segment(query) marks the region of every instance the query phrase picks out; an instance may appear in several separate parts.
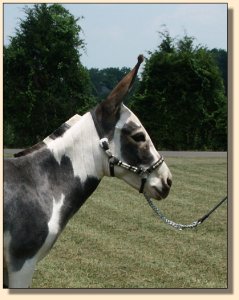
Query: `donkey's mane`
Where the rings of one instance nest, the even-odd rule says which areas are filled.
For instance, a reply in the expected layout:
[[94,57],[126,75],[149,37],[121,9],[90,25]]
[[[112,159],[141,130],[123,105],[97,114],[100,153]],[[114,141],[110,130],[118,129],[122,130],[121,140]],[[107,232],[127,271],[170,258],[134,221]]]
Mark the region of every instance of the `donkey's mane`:
[[43,140],[34,145],[19,152],[14,154],[14,157],[19,157],[27,155],[40,149],[45,147],[49,142],[61,136],[78,121],[81,117],[80,115],[76,114],[75,115],[65,122],[58,128],[54,131],[48,136]]

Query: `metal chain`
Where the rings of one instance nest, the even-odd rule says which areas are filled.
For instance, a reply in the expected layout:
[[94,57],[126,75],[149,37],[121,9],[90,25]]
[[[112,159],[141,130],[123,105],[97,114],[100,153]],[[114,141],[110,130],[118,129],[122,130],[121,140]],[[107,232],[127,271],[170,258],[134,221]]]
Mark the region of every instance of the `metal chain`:
[[226,197],[213,209],[207,214],[203,217],[198,220],[193,222],[190,224],[185,224],[175,223],[175,222],[168,219],[164,216],[157,206],[156,207],[150,198],[146,193],[144,193],[144,197],[145,197],[147,201],[150,206],[160,218],[164,223],[169,225],[178,230],[188,229],[192,229],[195,228],[203,222],[215,209],[227,199],[227,197]]

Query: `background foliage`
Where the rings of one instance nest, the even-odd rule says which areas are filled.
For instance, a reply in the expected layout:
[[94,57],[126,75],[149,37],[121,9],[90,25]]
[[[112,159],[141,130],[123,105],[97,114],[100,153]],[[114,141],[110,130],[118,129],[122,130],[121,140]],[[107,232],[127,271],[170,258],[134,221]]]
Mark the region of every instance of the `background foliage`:
[[91,85],[88,71],[84,68],[80,61],[80,54],[84,49],[85,45],[83,40],[80,38],[81,28],[77,23],[78,20],[73,17],[69,12],[60,5],[56,4],[50,5],[42,4],[40,5],[35,5],[33,9],[26,9],[26,19],[21,22],[15,37],[12,38],[9,46],[4,48],[4,112],[5,128],[7,132],[14,133],[14,141],[10,136],[4,143],[17,146],[31,145],[50,133],[66,120],[77,112],[82,113],[94,105],[94,99],[91,95]]
[[[49,5],[45,4],[36,4],[34,8],[25,10],[26,18],[20,22],[20,26],[15,35],[8,46],[4,47],[4,146],[13,147],[25,147],[33,144],[47,136],[62,123],[76,113],[83,114],[104,98],[129,70],[128,68],[86,69],[80,62],[81,53],[85,50],[85,42],[81,37],[82,29],[78,24],[81,19],[75,19],[68,11],[58,4]],[[153,52],[148,53],[141,79],[137,78],[136,84],[127,104],[138,116],[148,131],[156,146],[161,149],[178,150],[227,150],[227,54],[225,50],[219,49],[210,50],[200,45],[195,45],[193,37],[186,36],[177,40],[173,38],[166,32],[160,33],[161,41],[157,49]]]
[[185,35],[182,39],[175,41],[166,32],[163,36],[162,41],[156,51],[149,54],[141,80],[139,90],[133,99],[132,108],[143,122],[145,126],[151,134],[153,140],[160,149],[182,150],[201,149],[225,150],[227,146],[227,101],[225,95],[225,91],[221,74],[212,54],[207,48],[200,46],[194,46],[194,39]]

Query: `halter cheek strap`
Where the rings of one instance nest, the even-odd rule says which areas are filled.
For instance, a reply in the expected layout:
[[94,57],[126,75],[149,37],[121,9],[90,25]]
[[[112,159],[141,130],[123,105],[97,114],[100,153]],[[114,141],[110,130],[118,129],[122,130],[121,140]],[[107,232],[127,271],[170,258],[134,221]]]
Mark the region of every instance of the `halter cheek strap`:
[[145,169],[141,167],[138,167],[130,165],[120,160],[112,154],[109,147],[109,143],[107,138],[102,138],[100,141],[100,145],[101,147],[105,152],[109,159],[109,166],[110,174],[113,178],[115,175],[114,170],[114,166],[118,166],[139,175],[141,178],[141,185],[139,191],[139,193],[143,193],[145,184],[150,174],[164,162],[164,159],[162,155],[159,160],[149,167],[150,168]]

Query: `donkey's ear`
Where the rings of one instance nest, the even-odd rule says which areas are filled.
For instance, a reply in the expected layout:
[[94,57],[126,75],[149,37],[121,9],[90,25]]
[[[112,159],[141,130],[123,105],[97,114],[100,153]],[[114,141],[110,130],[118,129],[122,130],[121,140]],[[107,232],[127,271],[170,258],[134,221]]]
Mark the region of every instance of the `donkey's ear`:
[[138,61],[134,68],[121,80],[108,96],[106,100],[102,102],[102,104],[107,111],[112,114],[116,114],[123,101],[126,96],[130,91],[137,74],[140,65],[143,61],[144,59],[143,55],[139,55],[138,57]]
[[[142,63],[144,59],[143,55],[138,55],[138,61],[134,68],[124,77],[112,91],[107,98],[98,105],[92,113],[92,116],[98,125],[96,127],[99,132],[98,132],[101,137],[105,136],[109,136],[113,131],[116,124],[120,116],[121,105],[124,99],[127,94],[131,89],[134,81],[136,77],[140,64]],[[99,127],[101,128],[99,131]]]

